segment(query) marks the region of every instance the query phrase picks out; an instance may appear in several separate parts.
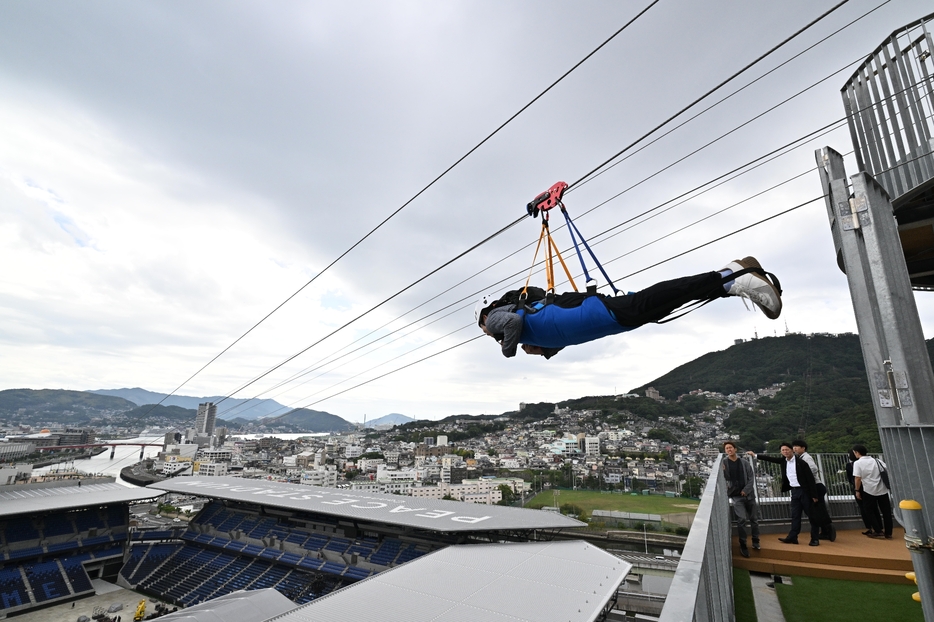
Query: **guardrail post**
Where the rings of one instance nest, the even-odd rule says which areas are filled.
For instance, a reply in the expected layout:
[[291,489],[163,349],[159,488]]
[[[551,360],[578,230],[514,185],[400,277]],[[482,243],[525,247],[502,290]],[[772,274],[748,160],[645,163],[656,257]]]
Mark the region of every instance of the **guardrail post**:
[[925,620],[934,620],[934,549],[934,540],[926,530],[922,514],[922,506],[914,500],[903,500],[900,504],[906,532],[905,537],[906,545],[910,552],[914,569],[914,579],[920,589],[917,595],[920,599]]

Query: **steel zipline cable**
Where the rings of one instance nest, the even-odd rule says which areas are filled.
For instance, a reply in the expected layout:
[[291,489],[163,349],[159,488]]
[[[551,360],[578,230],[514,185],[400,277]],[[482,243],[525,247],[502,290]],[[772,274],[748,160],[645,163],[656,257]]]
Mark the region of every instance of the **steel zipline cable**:
[[[307,347],[289,357],[275,366],[260,374],[220,400],[222,402],[246,388],[247,388],[270,373],[281,367],[320,343],[327,339],[377,308],[383,305],[435,273],[441,269],[449,265],[466,254],[524,220],[527,216],[522,216],[511,223],[479,244],[475,245],[469,249],[405,288],[354,319]],[[584,215],[611,200],[616,198],[664,171],[729,135],[793,99],[799,95],[822,83],[840,72],[845,70],[854,63],[849,63],[843,67],[782,101],[742,124],[734,128],[715,139],[698,148],[658,171],[647,177],[607,200],[584,213]],[[783,44],[788,42],[792,38],[817,22],[810,22],[812,23],[800,30],[794,35],[785,40]],[[758,59],[733,76],[735,77],[765,57],[761,55]],[[820,19],[824,17],[843,4],[841,3],[823,15]],[[646,211],[633,217],[630,221],[645,215]],[[775,51],[777,47],[769,51],[766,55]],[[699,101],[703,99],[702,97],[695,101]]]
[[697,104],[748,70],[837,10],[850,0],[842,0],[791,35],[711,89],[637,139],[574,182],[569,185],[566,192],[572,190],[583,183],[614,160]]
[[[699,219],[674,231],[659,237],[639,247],[612,259],[605,263],[608,264],[615,262],[649,245],[653,244],[706,220],[716,215],[764,194],[794,180],[798,179],[804,175],[815,171],[817,168],[810,168],[770,187],[745,198],[733,204],[714,213]],[[683,252],[672,256],[661,261],[631,273],[624,276],[623,278],[628,278],[635,275],[663,264],[667,262],[695,251],[732,236],[764,223],[794,211],[821,199],[825,197],[822,195],[776,214],[765,218],[753,224],[740,228],[729,233],[694,247]],[[392,358],[369,369],[349,377],[330,386],[315,392],[313,395],[342,384],[367,372],[387,364],[393,361],[408,355],[416,351],[434,343],[464,329],[472,326],[472,323],[461,327],[429,342],[421,345],[414,349]],[[432,358],[445,351],[441,351],[392,371],[386,373],[350,388],[339,392],[328,397],[305,405],[304,407],[310,406],[330,398],[347,392],[348,391],[376,380],[411,366],[419,362]],[[815,138],[839,128],[831,124],[831,129],[827,129],[821,134],[816,135],[812,133],[802,138],[810,137]],[[443,310],[460,303],[469,298],[469,296],[446,306]],[[508,279],[518,277],[522,273],[518,272],[497,283],[500,284]],[[916,158],[901,163],[894,168],[911,164]],[[460,346],[475,339],[470,339],[449,349]],[[737,176],[745,173],[753,169],[749,169],[738,174]],[[464,309],[462,307],[451,312],[452,313]],[[273,420],[281,418],[281,416],[271,418]],[[290,409],[295,405],[282,408]],[[417,320],[407,326],[409,326],[421,320]],[[804,145],[799,145],[793,149],[799,148]],[[773,159],[780,156],[774,156],[770,159]],[[366,346],[362,346],[356,350],[361,349]],[[610,238],[605,238],[602,242]],[[757,167],[762,165],[758,163]],[[614,228],[612,228],[606,231],[610,231]]]
[[[479,243],[464,251],[441,266],[435,269],[378,304],[306,347],[287,358],[273,367],[255,377],[221,399],[218,404],[231,397],[286,364],[355,322],[413,287],[470,252],[524,220],[528,216],[524,215]],[[752,161],[754,162],[769,157],[794,144],[841,122],[846,118],[836,121],[813,132],[774,150]],[[657,207],[643,212],[623,222],[620,226],[628,223],[635,219],[645,215],[668,203],[666,202]],[[712,181],[716,181],[724,177],[734,173],[752,164],[747,163],[724,174]],[[668,202],[682,198],[694,190],[682,194]],[[594,236],[594,240],[604,234],[604,232]],[[612,198],[617,197],[623,193],[619,193]],[[598,207],[606,203],[604,200]],[[593,211],[597,207],[587,211]]]
[[[578,187],[586,184],[607,172],[663,138],[718,106],[813,49],[830,39],[889,3],[892,0],[884,0],[883,2],[802,50],[751,81],[720,99],[659,135],[610,165],[603,168],[598,172],[581,181]],[[865,59],[865,54],[854,62],[859,62]],[[612,160],[623,152],[619,153]]]
[[[667,211],[695,197],[735,178],[757,168],[774,159],[803,146],[805,140],[812,140],[843,127],[847,117],[839,119],[797,139],[783,146],[730,171],[699,186],[661,204],[642,213],[641,215],[645,215],[659,209],[665,205],[673,204],[664,211]],[[795,180],[815,170],[815,168],[810,168],[770,187],[754,194],[731,205],[706,216],[644,244],[604,263],[610,264],[650,245],[658,242],[675,234],[683,231],[692,226],[696,225],[740,204],[744,203],[765,193],[775,189],[785,184]],[[679,257],[736,234],[773,219],[791,212],[822,198],[821,196],[811,200],[753,224],[742,228],[684,252],[642,269],[624,276],[621,278],[628,278],[635,275]],[[335,384],[341,384],[366,372],[386,364],[397,359],[410,354],[415,351],[442,339],[471,325],[469,324],[454,331],[420,346],[401,355],[395,357],[363,372],[357,374]],[[622,231],[618,231],[610,235],[606,235],[613,231],[630,222],[639,216],[633,217],[598,234],[594,238],[605,236],[594,244],[602,243],[629,229],[645,222],[645,220],[641,221]],[[446,306],[439,310],[422,317],[380,338],[382,339],[411,326],[447,309],[470,299],[471,296],[467,296]],[[414,308],[402,314],[398,319],[418,308],[437,298],[474,277],[487,270],[489,266],[471,276],[466,278],[456,285],[420,304]],[[343,357],[367,347],[374,342],[369,343],[357,348],[346,354],[321,364],[322,367],[336,361]],[[280,387],[308,372],[307,371],[300,374],[295,375],[291,378],[279,383],[267,391]],[[521,271],[513,274],[501,280],[492,286],[500,285],[504,282],[517,277],[525,271]],[[915,159],[911,159],[896,166],[904,166],[909,164]],[[454,312],[462,310],[465,307],[461,307],[441,317],[446,317]],[[896,97],[901,91],[894,93],[889,97]],[[367,384],[379,378],[375,378],[361,384]],[[696,192],[698,192],[689,198],[683,198]],[[672,203],[679,199],[684,199],[679,203]],[[436,356],[438,354],[434,354],[422,360]],[[405,365],[401,370],[412,365]],[[487,291],[488,287],[479,291]],[[383,327],[391,323],[396,320],[392,320]],[[472,295],[475,296],[480,292],[476,292]],[[359,338],[363,340],[366,336]],[[882,102],[878,102],[874,105],[877,105]],[[340,391],[339,394],[347,391]],[[367,335],[372,335],[374,331]],[[795,143],[801,143],[796,146]],[[706,189],[700,190],[706,186]],[[354,385],[358,387],[363,385]],[[313,402],[312,405],[319,402]],[[381,377],[389,374],[385,374]],[[332,387],[337,385],[331,385]],[[320,393],[321,391],[315,392]]]
[[[758,192],[735,203],[720,210],[719,211],[701,218],[672,232],[670,232],[645,244],[622,255],[614,258],[606,262],[607,265],[625,257],[647,246],[655,243],[682,231],[683,231],[692,226],[696,225],[717,215],[727,210],[749,201],[762,195],[783,185],[800,178],[804,175],[814,171],[815,169],[812,167],[807,170],[797,174],[764,190]],[[398,331],[393,331],[393,333],[398,332],[414,324],[427,318],[434,314],[461,303],[472,298],[468,296],[448,305],[442,309],[417,320],[416,320],[409,324],[404,327],[396,330]],[[423,344],[414,349],[387,361],[380,364],[371,369],[384,365],[391,361],[407,355],[413,352],[452,334],[451,332],[446,335],[438,338],[426,344]],[[751,170],[753,170],[759,166],[761,166],[761,163],[755,164],[763,159],[759,158],[750,162],[743,166],[749,167],[744,171],[737,174],[730,179],[734,179],[740,175]],[[291,381],[305,374],[303,373],[293,377],[276,385],[272,388],[267,391],[270,391],[279,387],[283,386]],[[517,272],[507,277],[495,285],[498,285],[505,281],[515,278],[524,272],[524,271],[520,272]],[[811,139],[819,137],[822,134],[817,134],[816,137],[814,132],[813,132],[800,139],[794,142],[798,142],[806,138],[810,138]],[[604,242],[622,232],[617,232],[610,236],[608,236],[598,242],[594,242],[597,244]],[[781,153],[775,156],[774,152],[771,152],[762,157],[765,157],[771,155],[771,160],[785,154]],[[706,192],[713,188],[717,187],[723,183],[726,183],[726,181],[722,181],[719,183],[711,186],[707,189],[703,191]],[[336,357],[338,358],[325,362],[322,366],[329,364],[338,360],[343,357]],[[351,351],[351,353],[355,352],[366,347],[371,344],[367,344]],[[610,231],[613,231],[616,227],[614,226],[602,233],[597,235],[602,235]],[[455,311],[452,311],[444,316],[445,317],[455,312],[463,309],[465,307],[460,307],[459,309],[455,309]],[[790,153],[794,149],[800,148],[803,144],[800,144],[792,149],[785,152],[786,153]],[[832,127],[829,131],[824,128],[820,128],[825,131],[824,133],[837,129],[837,127]],[[461,330],[471,325],[471,323],[458,329],[454,332]],[[342,381],[336,384],[340,384],[349,380],[349,379]],[[262,393],[261,394],[251,399],[258,399]],[[358,376],[362,374],[355,374],[357,375],[351,376],[351,378]],[[378,348],[384,347],[389,344],[384,344]],[[432,300],[440,296],[440,294],[432,298]],[[461,282],[463,282],[473,277],[468,277],[468,278]],[[237,408],[235,407],[229,410],[234,410]],[[694,196],[698,196],[702,193],[698,193],[698,194]],[[718,179],[722,179],[722,176],[717,178]],[[736,172],[735,168],[732,172]],[[750,166],[754,164],[756,166]],[[796,207],[791,209],[797,209]],[[304,373],[310,373],[309,371]],[[636,224],[641,224],[640,222]],[[480,291],[485,291],[484,289]],[[364,371],[360,373],[365,373]],[[706,182],[709,184],[710,182]],[[703,186],[697,187],[699,188]],[[473,294],[474,296],[477,294]]]
[[[627,278],[663,264],[710,245],[795,211],[801,208],[823,199],[826,195],[821,195],[751,224],[735,230],[646,267],[622,277]],[[297,408],[308,408],[327,400],[398,372],[456,349],[486,336],[487,335],[480,334],[427,356],[379,375],[373,378],[342,390],[328,396],[303,405]],[[270,418],[269,420],[274,420],[282,416]]]
[[[791,35],[697,99],[677,113],[604,162],[570,186],[569,190],[580,184],[585,183],[587,179],[594,176],[611,162],[653,133],[691,108],[717,90],[751,68],[848,2],[848,0],[843,0]],[[507,121],[430,183],[405,204],[399,208],[324,269],[327,270],[344,256],[351,251],[412,201],[419,196],[465,158],[478,148],[535,101],[546,93],[571,72],[610,41],[654,5],[659,0],[656,0],[581,61]],[[363,314],[365,315],[388,302],[430,276],[501,233],[522,221],[526,217],[523,216],[459,255],[387,299]],[[160,404],[186,384],[260,324],[321,275],[323,270],[240,337],[212,359],[158,403]],[[221,399],[219,403],[248,387],[321,342],[359,319],[361,315],[299,352],[243,385],[233,392]],[[859,20],[854,20],[849,25]]]
[[[606,235],[613,230],[630,223],[634,220],[658,210],[666,205],[672,204],[670,207],[662,211],[667,211],[680,204],[681,203],[675,203],[676,201],[683,200],[681,202],[687,201],[689,196],[696,192],[698,193],[697,196],[703,192],[707,192],[711,189],[736,177],[762,165],[771,160],[787,153],[794,149],[799,148],[794,146],[804,141],[813,139],[823,135],[841,127],[847,118],[843,117],[814,131],[807,134],[792,141],[757,158],[731,170],[715,178],[681,194],[673,198],[668,200],[657,206],[644,211],[641,213],[629,218],[621,223],[615,225],[611,228],[597,234],[597,235],[592,238],[596,240],[601,237]],[[295,375],[291,378],[281,382],[277,384],[273,387],[255,396],[248,401],[251,401],[257,399],[262,395],[270,391],[285,385],[295,378],[305,374],[307,372],[302,372],[302,373]],[[440,294],[437,295],[415,307],[415,309],[420,307],[434,299],[453,289],[462,283],[470,279],[489,268],[487,267],[464,280],[460,283],[456,285],[449,288]],[[315,345],[324,340],[322,339],[317,342],[297,353],[287,360],[292,360],[299,355],[303,353]],[[249,384],[252,384],[256,381],[269,373],[274,370],[271,370],[253,379]],[[494,285],[500,285],[502,282],[511,278],[515,278],[517,273],[506,278]],[[598,207],[605,204],[608,200],[599,204],[595,207],[588,210],[588,212],[592,211]],[[434,314],[429,314],[429,316],[426,316],[414,322],[413,323],[424,320]],[[229,412],[232,410],[236,410],[240,405],[238,405],[224,412]],[[708,185],[708,189],[701,192],[697,191],[704,187]],[[410,324],[395,331],[393,333],[397,332],[413,324],[411,323]],[[523,219],[524,217],[509,225],[512,226]],[[631,226],[637,226],[643,222],[648,219],[639,222]],[[451,304],[457,304],[465,299],[463,299]],[[403,314],[404,315],[410,313],[413,309]],[[323,366],[333,361],[330,361],[321,365]],[[359,317],[354,320],[351,320],[351,323],[359,319]],[[289,361],[285,361],[279,365],[281,368],[281,365]],[[358,350],[367,346],[362,346],[356,350]],[[804,173],[795,176],[798,177],[804,174]],[[606,263],[614,261],[620,257],[617,258]],[[327,335],[324,339],[329,337],[332,335]],[[244,410],[248,410],[252,407],[248,407]],[[833,72],[837,73],[843,69]],[[374,309],[370,309],[372,310],[365,312],[368,313]],[[231,395],[236,394],[234,393],[228,395],[228,397]],[[817,83],[823,82],[822,80]],[[728,133],[733,132],[730,130]],[[742,169],[747,169],[745,171]],[[618,196],[619,194],[613,196]],[[650,216],[651,218],[655,216]],[[361,338],[362,340],[365,336]],[[787,99],[784,101],[788,101]],[[616,234],[612,234],[615,236]]]
[[314,276],[216,355],[153,406],[154,408],[176,393],[273,315],[326,272],[375,233],[400,212],[428,190],[447,174],[491,139],[510,123],[550,91],[584,63],[607,45],[659,2],[661,0],[653,0],[649,4],[558,78],[458,159],[444,170],[421,189],[328,264]]

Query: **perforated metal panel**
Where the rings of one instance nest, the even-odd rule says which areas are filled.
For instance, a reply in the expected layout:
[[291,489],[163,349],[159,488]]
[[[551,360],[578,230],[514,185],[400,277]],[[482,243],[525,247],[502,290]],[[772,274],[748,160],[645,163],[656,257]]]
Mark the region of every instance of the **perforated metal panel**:
[[322,598],[276,618],[277,622],[345,622],[378,619],[382,622],[474,622],[478,620],[497,622],[590,622],[598,618],[631,568],[630,564],[586,542],[585,541],[451,546]]

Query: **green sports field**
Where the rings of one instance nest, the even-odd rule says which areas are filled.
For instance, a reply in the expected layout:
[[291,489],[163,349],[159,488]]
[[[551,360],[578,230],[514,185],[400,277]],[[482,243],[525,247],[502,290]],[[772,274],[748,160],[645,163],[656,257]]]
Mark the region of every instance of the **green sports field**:
[[567,490],[558,490],[557,503],[551,489],[540,493],[527,503],[525,507],[537,509],[546,506],[569,504],[577,505],[584,510],[584,516],[589,518],[591,510],[604,510],[665,515],[669,514],[689,512],[696,512],[699,502],[684,498],[670,498],[659,495],[643,495],[633,496],[629,494],[609,493],[603,493],[595,491]]

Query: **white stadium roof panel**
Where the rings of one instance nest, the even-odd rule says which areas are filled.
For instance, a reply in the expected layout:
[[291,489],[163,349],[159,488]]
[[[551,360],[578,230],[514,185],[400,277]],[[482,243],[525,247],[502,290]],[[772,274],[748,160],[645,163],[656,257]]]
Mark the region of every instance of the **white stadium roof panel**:
[[78,508],[153,499],[165,493],[140,487],[129,487],[116,483],[103,483],[101,484],[85,484],[81,486],[63,486],[44,488],[31,488],[12,486],[0,488],[0,517],[74,509]]
[[577,528],[586,524],[557,513],[510,507],[428,499],[394,495],[377,495],[348,490],[226,477],[183,477],[155,483],[149,487],[167,491],[322,514],[342,518],[396,525],[443,532],[462,532],[508,530]]
[[240,590],[184,609],[161,617],[162,622],[261,622],[273,616],[295,609],[295,604],[272,587],[250,591]]
[[346,622],[377,618],[383,622],[472,622],[478,620],[512,622],[591,622],[599,617],[632,566],[628,563],[586,542],[568,541],[542,543],[464,545],[450,546],[321,598],[276,618],[276,622]]

